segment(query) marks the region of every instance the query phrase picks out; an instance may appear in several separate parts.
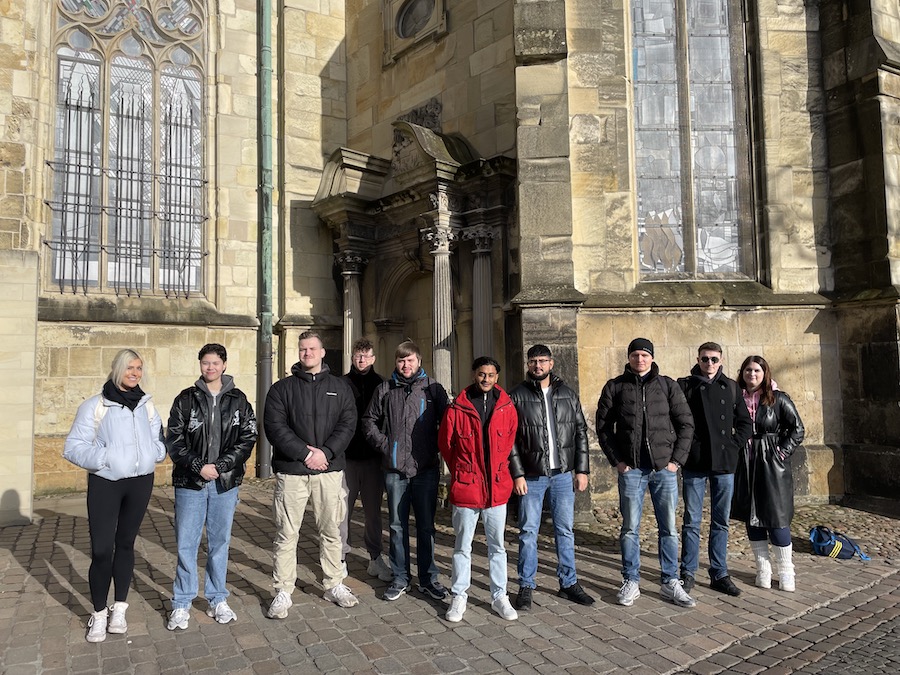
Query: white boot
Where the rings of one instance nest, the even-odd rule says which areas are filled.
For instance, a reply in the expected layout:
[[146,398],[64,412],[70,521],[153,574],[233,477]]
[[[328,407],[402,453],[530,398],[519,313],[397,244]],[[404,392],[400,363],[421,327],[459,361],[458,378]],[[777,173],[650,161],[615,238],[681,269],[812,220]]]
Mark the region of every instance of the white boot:
[[774,547],[776,563],[778,567],[779,588],[783,591],[790,592],[795,592],[795,569],[792,560],[792,543],[784,547]]
[[772,569],[769,552],[769,545],[767,540],[761,540],[757,541],[751,540],[750,545],[756,561],[757,569],[757,573],[755,583],[756,587],[767,589],[771,588],[772,573]]
[[107,635],[108,609],[104,608],[103,610],[93,612],[88,622],[88,631],[86,636],[86,640],[92,643],[96,643],[104,641]]

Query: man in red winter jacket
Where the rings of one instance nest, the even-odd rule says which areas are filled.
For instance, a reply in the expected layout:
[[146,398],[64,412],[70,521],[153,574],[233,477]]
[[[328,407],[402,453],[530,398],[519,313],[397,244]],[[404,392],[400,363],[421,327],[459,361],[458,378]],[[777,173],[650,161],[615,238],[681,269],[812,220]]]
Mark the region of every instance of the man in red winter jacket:
[[451,603],[445,617],[449,622],[460,622],[465,612],[471,576],[471,553],[474,534],[479,517],[483,520],[487,542],[492,609],[504,619],[513,620],[518,616],[507,597],[507,556],[504,544],[507,502],[512,492],[513,483],[509,468],[509,458],[517,428],[517,412],[508,394],[497,383],[500,367],[494,358],[483,356],[476,359],[472,364],[473,383],[462,392],[447,409],[439,429],[439,446],[441,454],[448,465],[450,478],[449,499],[452,505],[452,522],[457,536],[452,561]]

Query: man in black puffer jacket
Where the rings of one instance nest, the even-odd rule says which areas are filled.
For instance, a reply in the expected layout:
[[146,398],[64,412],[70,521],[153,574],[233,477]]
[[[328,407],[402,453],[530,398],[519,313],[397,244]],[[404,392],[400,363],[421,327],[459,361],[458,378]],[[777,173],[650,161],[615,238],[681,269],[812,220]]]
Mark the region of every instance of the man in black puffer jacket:
[[549,494],[558,560],[557,571],[560,587],[558,595],[583,605],[591,605],[594,601],[578,583],[574,555],[574,492],[587,490],[589,467],[589,448],[586,424],[578,395],[552,372],[554,362],[550,348],[539,343],[527,351],[527,378],[509,393],[518,413],[517,434],[510,457],[510,470],[514,483],[514,491],[519,497],[519,552],[517,568],[520,588],[515,602],[517,609],[526,610],[531,608],[537,565],[537,537],[541,522],[545,495]]
[[274,500],[276,535],[274,547],[273,581],[277,593],[267,612],[268,618],[282,619],[287,617],[297,576],[297,544],[306,504],[311,503],[320,539],[320,555],[326,599],[344,608],[355,606],[359,601],[343,583],[347,573],[341,562],[342,550],[340,527],[346,507],[343,489],[343,475],[346,448],[355,433],[357,418],[356,404],[349,383],[341,377],[332,375],[324,362],[325,350],[319,333],[309,330],[299,336],[300,361],[292,367],[292,375],[275,382],[267,396],[264,413],[264,431],[273,448],[272,466],[276,473]]
[[222,624],[237,619],[227,603],[226,573],[233,518],[238,502],[238,487],[242,482],[246,464],[257,438],[257,426],[254,412],[244,393],[235,387],[233,377],[224,374],[227,364],[227,353],[223,344],[211,343],[202,347],[199,354],[201,376],[194,385],[180,392],[173,402],[167,427],[166,443],[168,452],[173,462],[172,481],[175,488],[175,529],[178,558],[170,616],[167,625],[168,630],[187,629],[191,605],[198,592],[197,555],[203,529],[207,530],[208,550],[206,570],[205,596],[209,604],[208,614]]
[[677,471],[687,460],[694,429],[693,417],[680,387],[670,378],[660,375],[658,367],[653,361],[653,344],[647,339],[637,338],[628,345],[628,361],[623,374],[607,382],[600,396],[596,417],[596,428],[601,446],[611,465],[617,469],[620,510],[623,519],[620,536],[623,583],[616,600],[623,606],[631,606],[639,596],[640,546],[640,525],[645,494],[649,488],[658,526],[659,556],[661,568],[661,597],[680,606],[693,607],[696,603],[685,591],[678,574],[678,534],[674,523],[678,496]]

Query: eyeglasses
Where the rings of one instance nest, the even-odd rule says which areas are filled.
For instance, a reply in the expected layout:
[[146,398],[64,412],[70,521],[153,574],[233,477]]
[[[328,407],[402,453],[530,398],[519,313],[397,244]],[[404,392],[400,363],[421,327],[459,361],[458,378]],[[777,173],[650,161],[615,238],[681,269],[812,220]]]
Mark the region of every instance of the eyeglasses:
[[720,362],[720,358],[715,356],[709,357],[711,356],[700,356],[700,361],[704,363],[709,363],[716,364]]
[[359,353],[355,354],[351,357],[355,360],[366,360],[364,361],[372,360],[375,358],[374,354],[368,354]]
[[534,359],[530,359],[526,362],[529,366],[534,365],[545,365],[549,364],[551,359],[547,358],[536,358]]

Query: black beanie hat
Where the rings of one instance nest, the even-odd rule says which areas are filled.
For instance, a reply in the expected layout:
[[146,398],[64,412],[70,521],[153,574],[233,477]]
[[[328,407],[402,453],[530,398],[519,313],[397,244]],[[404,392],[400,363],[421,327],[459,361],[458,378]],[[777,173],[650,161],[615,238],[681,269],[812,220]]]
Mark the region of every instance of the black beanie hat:
[[628,355],[636,351],[641,350],[646,352],[653,356],[654,354],[654,348],[652,342],[644,338],[636,338],[629,343],[628,350]]

